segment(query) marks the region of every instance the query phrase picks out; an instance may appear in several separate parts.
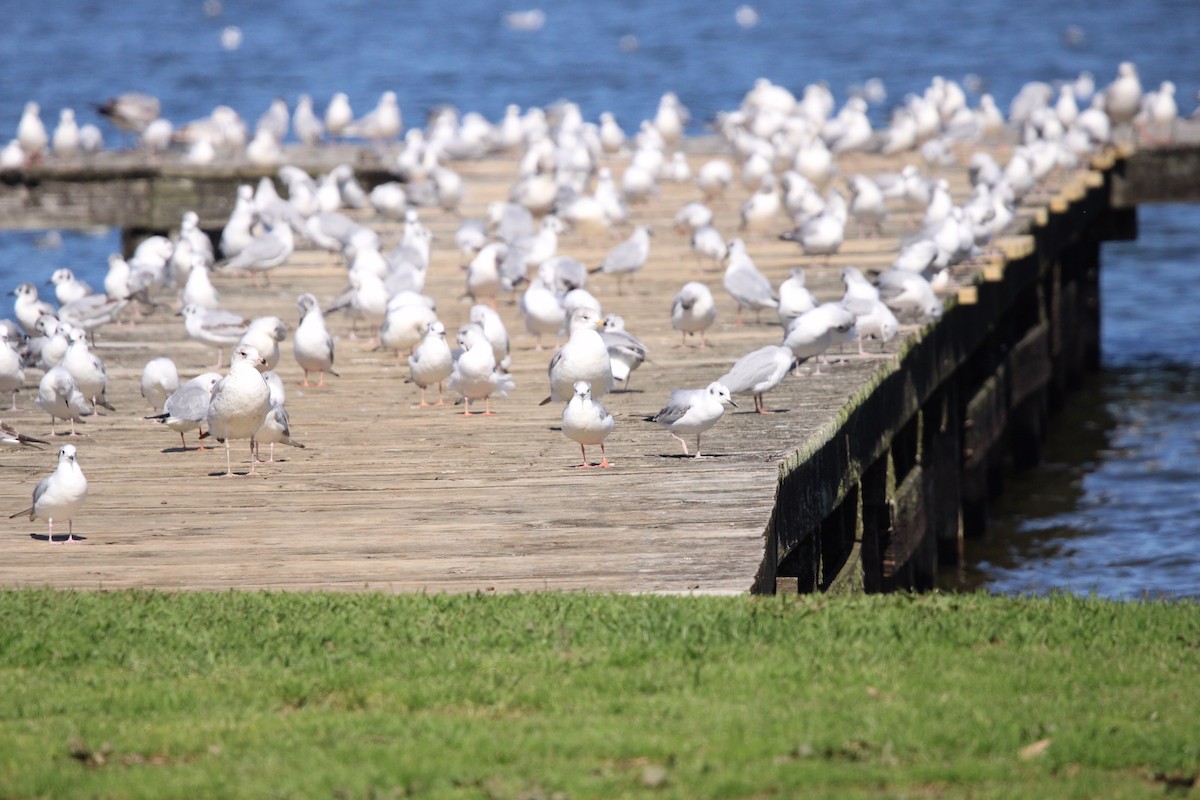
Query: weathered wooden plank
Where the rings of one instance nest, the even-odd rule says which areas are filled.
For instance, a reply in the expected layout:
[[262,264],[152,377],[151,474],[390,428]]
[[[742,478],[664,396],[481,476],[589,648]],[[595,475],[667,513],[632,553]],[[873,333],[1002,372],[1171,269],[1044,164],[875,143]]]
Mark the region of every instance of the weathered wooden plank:
[[1010,407],[1018,405],[1035,392],[1042,390],[1049,383],[1052,368],[1049,350],[1049,324],[1043,321],[1031,329],[1016,345],[1009,353],[1007,371],[1010,396]]
[[924,493],[922,468],[918,467],[912,470],[896,488],[891,500],[892,512],[892,527],[890,540],[883,556],[883,572],[885,580],[895,578],[898,572],[906,566],[921,547],[929,530],[926,498]]

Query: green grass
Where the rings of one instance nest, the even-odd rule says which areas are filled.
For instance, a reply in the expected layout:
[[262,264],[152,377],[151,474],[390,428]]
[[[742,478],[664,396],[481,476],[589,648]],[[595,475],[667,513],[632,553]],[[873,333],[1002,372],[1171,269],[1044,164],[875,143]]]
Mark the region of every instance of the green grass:
[[[492,597],[229,593],[177,594],[23,591],[0,594],[0,797],[330,797],[569,798],[652,797],[1159,797],[1185,788],[1200,768],[1200,610],[1195,603],[1117,603],[1064,596],[1040,600],[946,595],[808,599],[635,597],[556,593]],[[1046,740],[1042,753],[1022,759],[1021,749]]]

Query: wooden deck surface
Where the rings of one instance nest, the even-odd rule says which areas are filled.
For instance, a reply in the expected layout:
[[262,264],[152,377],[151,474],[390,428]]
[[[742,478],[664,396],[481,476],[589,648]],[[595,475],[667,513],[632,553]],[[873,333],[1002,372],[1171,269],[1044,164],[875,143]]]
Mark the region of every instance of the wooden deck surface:
[[[655,200],[632,208],[632,222],[648,221],[656,230],[649,263],[622,297],[611,277],[595,275],[587,287],[649,345],[650,361],[632,375],[631,391],[612,394],[603,401],[618,419],[607,449],[614,468],[578,470],[579,448],[558,431],[562,405],[537,406],[549,389],[545,371],[551,351],[536,352],[515,305],[502,298],[499,308],[512,336],[515,393],[492,404],[497,416],[462,418],[459,407],[415,409],[418,393],[392,355],[348,339],[349,323],[336,313],[328,322],[338,340],[337,371],[325,389],[303,389],[288,337],[278,371],[287,385],[293,434],[307,449],[275,448],[280,462],[259,465],[254,476],[223,477],[225,454],[216,450],[180,452],[177,434],[141,418],[151,411],[139,395],[138,380],[145,361],[162,354],[175,359],[184,380],[206,370],[215,352],[186,338],[181,319],[160,312],[131,328],[110,326],[99,332],[97,353],[107,362],[114,413],[88,420],[75,442],[91,493],[74,529],[85,540],[65,546],[46,543],[44,522],[6,521],[0,564],[0,586],[195,589],[245,588],[410,591],[491,591],[563,589],[628,592],[747,592],[763,557],[763,533],[775,501],[779,461],[828,424],[875,370],[895,369],[895,359],[849,360],[814,377],[808,364],[766,398],[774,414],[754,415],[749,397],[704,437],[704,460],[684,459],[667,431],[641,418],[660,409],[671,389],[704,386],[747,351],[781,341],[782,330],[774,318],[739,328],[719,270],[702,268],[669,222],[681,203],[699,196],[693,185],[666,185]],[[824,300],[841,296],[840,267],[890,264],[901,236],[916,231],[921,213],[896,206],[881,238],[851,237],[829,264],[802,256],[797,245],[773,238],[791,226],[782,215],[768,239],[749,238],[749,253],[777,286],[794,264],[808,266],[809,286]],[[333,256],[302,249],[259,290],[230,275],[216,278],[224,307],[252,316],[274,314],[295,325],[297,294],[310,290],[325,303],[345,286],[345,271]],[[426,293],[433,295],[451,337],[468,312],[464,274],[452,239],[459,219],[426,209],[421,216],[437,236]],[[684,282],[695,278],[712,287],[720,311],[706,350],[681,347],[668,319],[671,297]],[[56,464],[55,448],[0,453],[0,508],[9,514],[27,506],[33,485]],[[463,215],[482,217],[486,202],[504,197],[516,171],[515,158],[456,165],[470,181]],[[33,403],[40,371],[30,369],[18,411],[1,415],[24,433],[44,437],[50,421]],[[587,243],[576,233],[561,236],[559,252],[595,265],[627,229],[608,241]],[[1026,225],[1054,195],[1082,182],[1082,175],[1056,175],[1029,200],[1020,222]],[[717,209],[717,226],[728,236],[736,235],[738,207],[748,192],[738,185]],[[842,175],[898,169],[908,162],[861,155],[841,162]],[[399,239],[399,227],[361,212],[389,248]],[[960,201],[967,191],[965,170],[943,171]],[[237,442],[235,472],[247,472],[246,442]],[[1019,252],[1029,240],[1014,233],[1000,243]],[[978,263],[957,278],[968,286],[985,265]],[[709,157],[695,154],[693,168]],[[901,337],[920,334],[913,325]]]

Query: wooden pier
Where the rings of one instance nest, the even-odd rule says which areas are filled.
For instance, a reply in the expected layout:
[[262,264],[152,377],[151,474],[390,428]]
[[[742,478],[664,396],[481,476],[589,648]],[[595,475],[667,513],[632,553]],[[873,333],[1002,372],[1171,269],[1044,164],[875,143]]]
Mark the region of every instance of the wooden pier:
[[[944,318],[934,326],[908,326],[879,359],[847,358],[816,376],[808,363],[766,398],[777,413],[730,412],[704,439],[705,460],[684,459],[668,433],[641,418],[658,410],[671,389],[706,385],[746,352],[783,338],[775,319],[739,327],[719,271],[698,262],[669,222],[680,205],[698,195],[693,185],[665,184],[659,197],[632,208],[632,220],[655,226],[650,260],[623,297],[607,276],[595,275],[587,287],[649,345],[650,361],[632,375],[631,389],[603,400],[619,420],[607,446],[614,468],[578,470],[579,448],[558,432],[561,405],[542,406],[550,351],[536,352],[515,306],[502,299],[499,309],[512,337],[515,393],[492,404],[498,416],[464,418],[454,406],[416,410],[417,390],[393,356],[348,338],[349,324],[336,314],[328,321],[338,340],[337,377],[324,389],[304,389],[287,340],[278,371],[286,382],[294,435],[307,449],[276,448],[277,463],[259,465],[254,476],[225,479],[223,452],[179,451],[178,435],[141,417],[151,412],[137,391],[141,368],[153,356],[171,356],[185,379],[205,370],[215,353],[187,339],[179,318],[160,312],[130,327],[107,326],[98,335],[98,353],[108,364],[110,400],[118,410],[82,424],[78,459],[90,483],[89,500],[74,527],[84,542],[50,546],[43,522],[8,521],[0,564],[0,586],[195,589],[245,588],[410,591],[571,590],[714,593],[881,590],[932,587],[938,570],[960,559],[964,540],[984,529],[988,504],[1002,489],[1006,458],[1032,465],[1050,413],[1099,360],[1099,241],[1134,235],[1136,192],[1113,202],[1139,160],[1108,154],[1085,170],[1055,173],[1023,202],[1016,222],[985,258],[957,271]],[[255,170],[200,170],[176,164],[123,164],[117,156],[78,167],[74,178],[52,168],[0,177],[0,228],[109,224],[143,232],[177,225],[182,203],[193,202],[209,227],[224,221],[238,182],[258,178]],[[749,254],[777,286],[791,266],[803,265],[820,299],[841,297],[840,267],[882,268],[892,261],[900,238],[918,229],[921,213],[896,206],[881,237],[852,236],[833,259],[809,258],[773,236],[748,241]],[[223,306],[248,316],[275,315],[294,325],[296,295],[309,290],[326,302],[345,286],[345,271],[336,256],[300,249],[261,290],[234,276],[217,277]],[[436,236],[427,290],[451,333],[467,318],[463,274],[452,237],[459,218],[427,209],[421,214]],[[711,286],[720,310],[706,350],[682,347],[668,320],[671,297],[687,279]],[[33,486],[56,462],[53,447],[0,454],[0,507],[11,513],[27,506]],[[517,171],[514,158],[455,164],[469,184],[463,215],[481,217],[487,202],[503,198]],[[49,433],[49,419],[32,404],[40,372],[31,370],[17,411],[2,417],[31,436]],[[370,184],[385,179],[377,155],[330,151],[313,170],[348,160]],[[558,251],[595,265],[613,243],[566,234]],[[860,154],[840,161],[841,175],[896,170],[906,161]],[[732,237],[745,190],[737,186],[717,209],[717,228]],[[392,247],[400,228],[365,212],[355,212]],[[968,192],[965,169],[942,170],[957,201]],[[238,442],[236,472],[248,470],[245,442]],[[692,153],[693,169],[711,156]]]

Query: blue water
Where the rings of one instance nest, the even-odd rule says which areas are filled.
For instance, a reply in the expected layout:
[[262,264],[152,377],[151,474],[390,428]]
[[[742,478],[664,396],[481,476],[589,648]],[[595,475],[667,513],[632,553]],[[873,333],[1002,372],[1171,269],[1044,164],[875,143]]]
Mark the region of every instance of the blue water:
[[[734,23],[736,3],[563,0],[544,4],[545,26],[535,31],[510,30],[503,14],[536,5],[473,0],[392,3],[316,0],[228,2],[214,15],[214,0],[57,0],[39,4],[7,4],[0,17],[0,136],[12,135],[25,100],[38,99],[51,126],[61,107],[75,107],[80,123],[99,121],[89,105],[122,91],[141,90],[161,97],[164,114],[178,123],[204,116],[217,104],[231,105],[252,123],[274,98],[310,93],[320,111],[334,91],[345,91],[358,112],[371,107],[384,90],[395,90],[408,124],[420,124],[429,108],[448,103],[498,119],[508,102],[528,107],[571,98],[590,120],[609,109],[628,131],[652,114],[663,91],[674,90],[693,113],[692,133],[701,133],[716,111],[732,108],[759,75],[798,90],[807,82],[825,80],[838,98],[873,76],[884,79],[889,99],[871,111],[877,119],[936,74],[963,80],[970,74],[1005,106],[1024,81],[1072,78],[1083,69],[1107,83],[1120,60],[1134,60],[1147,87],[1169,78],[1177,83],[1180,109],[1190,113],[1200,81],[1200,11],[1193,0],[1115,3],[937,0],[915,4],[881,0],[799,4],[782,1],[754,3],[760,24],[746,29]],[[1104,247],[1104,375],[1067,410],[1080,433],[1049,443],[1050,468],[1032,486],[1047,502],[1003,509],[988,544],[970,543],[969,583],[999,591],[1100,590],[1120,597],[1155,592],[1192,594],[1200,584],[1200,566],[1186,556],[1200,525],[1200,495],[1190,477],[1200,472],[1197,349],[1163,323],[1172,317],[1193,331],[1199,299],[1189,255],[1200,250],[1200,208],[1146,209],[1139,242]],[[43,281],[55,267],[68,266],[95,283],[102,279],[106,254],[119,246],[116,233],[64,233],[62,248],[42,249],[37,234],[0,234],[0,288],[27,279]],[[224,50],[220,32],[231,25],[242,30],[241,47]],[[102,124],[110,144],[119,141],[116,132]]]

